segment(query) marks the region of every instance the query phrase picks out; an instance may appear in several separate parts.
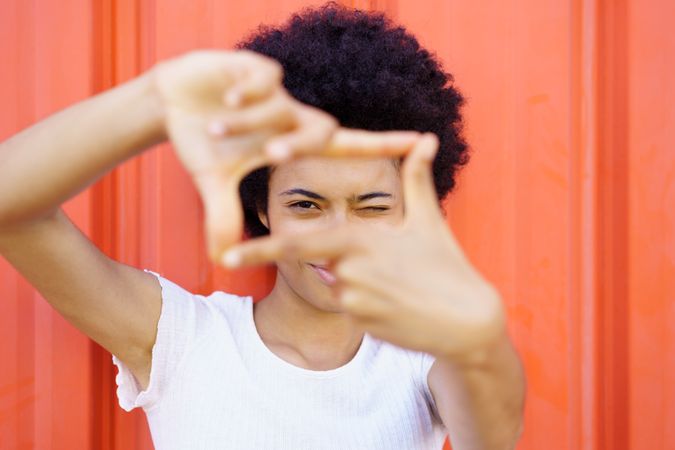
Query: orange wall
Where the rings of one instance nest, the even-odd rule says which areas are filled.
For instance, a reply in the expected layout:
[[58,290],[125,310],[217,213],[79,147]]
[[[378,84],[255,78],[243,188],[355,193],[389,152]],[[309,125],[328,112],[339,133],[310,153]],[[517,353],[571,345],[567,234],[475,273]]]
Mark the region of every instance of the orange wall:
[[[528,371],[527,425],[519,449],[662,450],[675,448],[675,215],[675,35],[672,31],[675,3],[669,0],[355,0],[342,3],[385,10],[419,36],[423,43],[438,53],[466,96],[467,135],[473,148],[473,160],[462,175],[457,192],[448,203],[449,221],[475,264],[501,289],[508,307],[512,333]],[[88,0],[3,0],[0,4],[0,140],[56,110],[131,77],[159,60],[196,47],[229,46],[258,23],[279,21],[308,1],[118,0],[95,2]],[[67,324],[0,258],[0,449],[151,449],[144,416],[138,411],[128,415],[116,406],[111,357]],[[222,289],[264,295],[272,275],[263,271],[225,272],[208,264],[204,252],[198,197],[167,145],[129,162],[66,205],[70,216],[108,253],[125,262],[155,270],[196,292]]]

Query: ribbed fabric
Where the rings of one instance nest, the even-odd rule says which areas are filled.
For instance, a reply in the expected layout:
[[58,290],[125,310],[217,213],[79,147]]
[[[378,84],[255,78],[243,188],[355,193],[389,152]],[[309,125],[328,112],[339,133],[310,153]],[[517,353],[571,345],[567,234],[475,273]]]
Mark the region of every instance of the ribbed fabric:
[[142,393],[129,369],[113,355],[113,361],[120,370],[116,378],[119,404],[127,412],[139,406],[145,411],[156,450],[209,450],[213,449],[260,450],[430,449],[440,450],[447,432],[438,418],[426,380],[434,358],[430,355],[400,348],[366,334],[354,358],[344,366],[328,371],[307,370],[288,363],[269,350],[259,336],[253,318],[252,299],[216,292],[207,297],[192,294],[152,271],[162,285],[162,306],[153,353],[149,387]]

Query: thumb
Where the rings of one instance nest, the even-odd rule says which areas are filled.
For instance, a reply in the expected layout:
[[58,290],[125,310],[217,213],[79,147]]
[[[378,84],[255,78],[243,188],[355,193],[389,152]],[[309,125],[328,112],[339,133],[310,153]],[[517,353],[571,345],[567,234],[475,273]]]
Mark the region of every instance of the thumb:
[[424,133],[419,139],[411,151],[403,162],[402,173],[403,188],[406,222],[421,220],[437,219],[442,217],[439,207],[432,171],[432,166],[439,144],[437,136],[432,133]]
[[207,241],[207,248],[210,259],[214,262],[219,262],[222,255],[228,248],[241,240],[243,229],[243,215],[237,181],[231,177],[222,177],[215,173],[209,173],[197,176],[194,181],[201,196],[204,208],[204,224]]

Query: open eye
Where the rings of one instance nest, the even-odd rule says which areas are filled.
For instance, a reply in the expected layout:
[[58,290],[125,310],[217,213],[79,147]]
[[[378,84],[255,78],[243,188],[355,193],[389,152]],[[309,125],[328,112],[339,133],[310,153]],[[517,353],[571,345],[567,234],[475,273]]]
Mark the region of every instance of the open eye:
[[314,203],[310,201],[302,200],[304,201],[299,201],[292,203],[288,205],[290,208],[303,209],[318,209],[318,206]]

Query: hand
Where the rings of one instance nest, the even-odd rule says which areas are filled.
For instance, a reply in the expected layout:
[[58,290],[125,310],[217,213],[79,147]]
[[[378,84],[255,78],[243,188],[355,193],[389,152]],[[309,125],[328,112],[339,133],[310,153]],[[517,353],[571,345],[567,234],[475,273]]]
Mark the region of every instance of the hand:
[[388,229],[346,228],[324,230],[309,235],[275,236],[258,239],[236,246],[226,253],[224,263],[229,266],[250,265],[284,258],[297,259],[325,258],[331,261],[331,269],[337,281],[334,287],[343,311],[349,314],[357,324],[372,335],[401,346],[461,361],[472,358],[505,336],[505,316],[499,295],[470,264],[446,224],[438,204],[430,168],[438,147],[436,135],[426,134],[417,143],[405,161],[402,169],[404,200],[406,211],[403,225]]
[[249,51],[197,51],[159,64],[154,70],[156,89],[164,107],[166,128],[181,162],[191,175],[204,203],[206,232],[210,258],[217,262],[224,250],[240,239],[243,227],[243,217],[238,188],[243,177],[256,168],[280,162],[295,155],[315,153],[342,155],[351,152],[385,154],[400,154],[409,150],[417,133],[372,133],[343,130],[337,132],[337,121],[326,113],[294,100],[282,87],[282,69],[276,61]]

